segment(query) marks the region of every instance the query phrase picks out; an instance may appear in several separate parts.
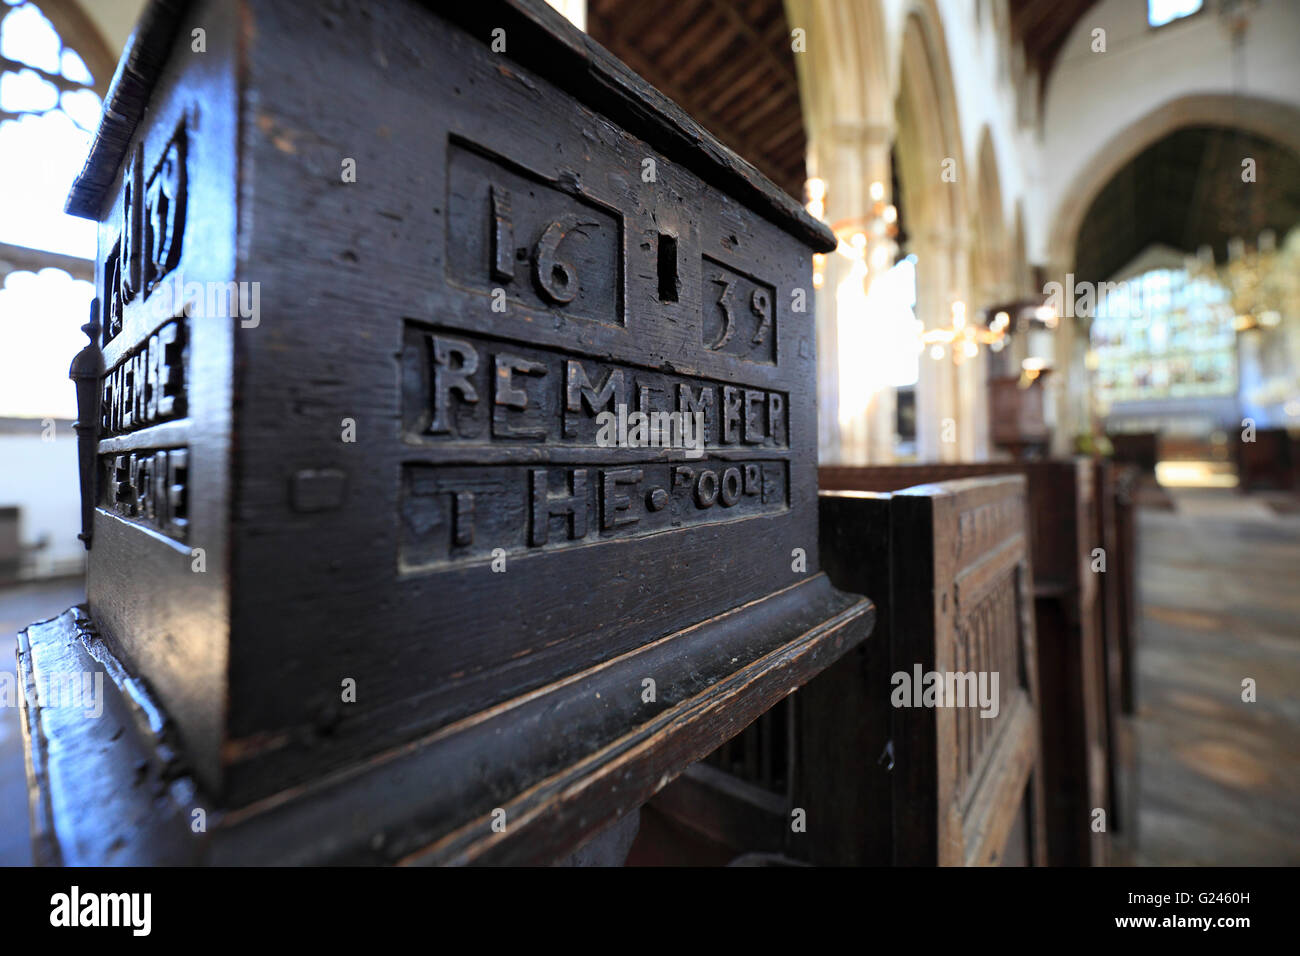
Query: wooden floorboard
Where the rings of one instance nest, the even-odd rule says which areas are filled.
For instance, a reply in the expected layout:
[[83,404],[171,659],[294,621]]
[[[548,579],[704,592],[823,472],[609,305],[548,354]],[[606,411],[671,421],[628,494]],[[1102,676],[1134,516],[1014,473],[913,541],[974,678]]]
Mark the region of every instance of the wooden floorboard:
[[[26,866],[32,863],[26,782],[19,711],[16,702],[6,699],[0,709],[0,866]],[[84,585],[79,578],[25,583],[0,590],[0,675],[0,679],[14,681],[16,661],[16,632],[34,622],[56,616],[72,605],[85,601]]]
[[[1231,490],[1174,489],[1174,511],[1143,509],[1140,515],[1140,611],[1138,744],[1140,811],[1136,862],[1142,865],[1292,865],[1300,863],[1300,515],[1285,513]],[[1242,679],[1256,680],[1257,701],[1242,702]]]

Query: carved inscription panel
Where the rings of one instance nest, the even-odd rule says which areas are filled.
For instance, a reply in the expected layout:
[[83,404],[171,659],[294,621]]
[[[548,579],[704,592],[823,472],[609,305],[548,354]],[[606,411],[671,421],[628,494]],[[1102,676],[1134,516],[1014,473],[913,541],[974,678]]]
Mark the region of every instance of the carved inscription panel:
[[[655,322],[668,320],[649,312],[626,315],[626,274],[657,276],[660,301],[677,302],[681,291],[678,235],[661,230],[658,241],[627,249],[623,213],[593,197],[574,174],[545,175],[453,136],[448,145],[446,271],[451,286],[473,293],[466,308],[504,316],[520,337],[458,328],[432,320],[405,319],[400,359],[401,437],[399,568],[408,574],[509,554],[574,547],[790,510],[790,392],[768,385],[679,373],[653,348]],[[685,344],[684,367],[709,367],[715,353],[768,367],[778,364],[776,285],[704,254],[699,256],[700,331]],[[529,342],[538,311],[547,309],[546,328],[571,318],[610,327],[574,333],[571,346]],[[626,330],[646,341],[645,362],[601,354],[598,341]]]
[[615,212],[578,193],[576,180],[549,182],[504,159],[453,140],[448,157],[448,276],[454,283],[492,295],[494,290],[519,307],[541,309],[562,309],[565,315],[618,325],[624,323],[623,250],[621,219]]
[[101,386],[99,438],[106,438],[122,434],[150,425],[184,416],[186,411],[185,370],[186,349],[185,318],[178,318],[166,323],[104,375]]
[[781,511],[788,507],[788,462],[768,455],[789,453],[787,394],[614,363],[512,341],[407,322],[403,350],[403,438],[410,446],[438,449],[438,462],[411,462],[402,467],[401,566],[407,570],[488,557],[498,548],[508,553],[575,544]]
[[179,541],[186,541],[189,524],[189,452],[187,448],[148,449],[100,456],[98,481],[99,507],[128,521],[151,528]]
[[703,415],[703,448],[789,448],[788,397],[783,391],[737,385],[589,358],[521,343],[407,322],[403,356],[404,430],[407,441],[422,443],[461,441],[599,446],[600,413],[631,413]]
[[749,361],[765,364],[776,364],[775,290],[770,286],[706,256],[703,260],[704,298],[702,329],[702,341],[705,349],[736,356]]
[[[94,499],[98,509],[181,542],[187,540],[189,524],[188,476],[189,452],[185,447],[130,448],[130,444],[153,444],[154,439],[137,435],[124,450],[113,440],[188,415],[189,331],[185,315],[167,318],[165,313],[150,326],[138,330],[140,335],[103,375],[99,383],[99,406],[96,438],[102,443],[95,461]],[[160,154],[148,166],[144,147],[138,143],[124,164],[121,201],[121,228],[103,261],[101,283],[104,305],[100,343],[106,346],[123,334],[127,305],[145,300],[180,263],[187,208],[187,127],[182,120]]]
[[401,565],[405,571],[452,561],[489,559],[498,551],[514,555],[534,549],[563,547],[786,510],[788,498],[788,462],[705,458],[690,462],[655,462],[608,466],[549,465],[536,467],[521,465],[450,467],[408,463],[402,472]]
[[144,174],[144,155],[139,145],[128,160],[123,173],[122,209],[122,232],[102,265],[105,308],[102,336],[105,345],[122,332],[124,307],[142,294],[145,298],[164,277],[179,265],[186,214],[186,129],[182,122],[147,178]]

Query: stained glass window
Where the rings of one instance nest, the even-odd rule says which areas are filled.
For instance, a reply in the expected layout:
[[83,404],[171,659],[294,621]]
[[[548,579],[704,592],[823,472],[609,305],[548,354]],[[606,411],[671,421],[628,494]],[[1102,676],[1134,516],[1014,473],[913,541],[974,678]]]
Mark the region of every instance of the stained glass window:
[[1150,399],[1187,398],[1234,395],[1237,389],[1236,352],[1234,318],[1226,290],[1214,280],[1190,276],[1182,269],[1156,269],[1121,283],[1099,295],[1090,341],[1097,356],[1097,393],[1104,406]]

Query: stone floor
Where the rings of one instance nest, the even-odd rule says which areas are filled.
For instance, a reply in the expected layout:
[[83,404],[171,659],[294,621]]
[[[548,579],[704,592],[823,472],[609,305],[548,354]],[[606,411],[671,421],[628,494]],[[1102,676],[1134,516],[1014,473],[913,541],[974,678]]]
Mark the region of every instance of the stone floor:
[[[1139,686],[1138,741],[1139,820],[1136,862],[1141,865],[1300,865],[1300,516],[1227,490],[1172,489],[1172,508],[1144,508],[1140,518],[1141,640],[1138,653]],[[26,865],[30,860],[22,747],[16,707],[0,707],[0,865]],[[12,634],[28,623],[53,616],[83,597],[81,582],[60,581],[0,592],[0,668],[13,672]],[[1256,681],[1256,702],[1242,702],[1242,680]]]
[[[22,738],[17,706],[0,706],[0,866],[25,866],[31,863],[28,812]],[[32,584],[0,591],[0,679],[11,680],[16,672],[16,633],[35,621],[47,619],[84,600],[84,588],[80,580],[59,580]]]
[[[1258,499],[1229,490],[1172,489],[1173,511],[1143,510],[1139,527],[1141,623],[1138,657],[1139,711],[1137,718],[1139,799],[1137,862],[1141,865],[1300,865],[1300,514],[1281,514]],[[1242,682],[1248,677],[1256,682],[1256,702],[1242,702]]]

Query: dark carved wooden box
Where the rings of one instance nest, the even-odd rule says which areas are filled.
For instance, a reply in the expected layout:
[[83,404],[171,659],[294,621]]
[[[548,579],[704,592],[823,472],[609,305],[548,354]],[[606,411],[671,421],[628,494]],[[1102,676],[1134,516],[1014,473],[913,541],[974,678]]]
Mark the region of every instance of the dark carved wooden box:
[[[26,633],[20,646],[27,674],[103,667],[139,734],[85,753],[75,772],[101,774],[103,797],[80,803],[52,739],[94,735],[77,713],[29,708],[39,835],[48,860],[512,861],[555,859],[628,811],[867,635],[871,602],[835,591],[818,568],[814,348],[810,253],[832,248],[830,232],[594,43],[541,3],[152,3],[124,56],[93,151],[68,203],[72,212],[99,220],[98,325],[77,369],[102,403],[90,441],[88,606]],[[143,761],[169,808],[141,814],[128,761]],[[194,837],[196,808],[211,816]]]

